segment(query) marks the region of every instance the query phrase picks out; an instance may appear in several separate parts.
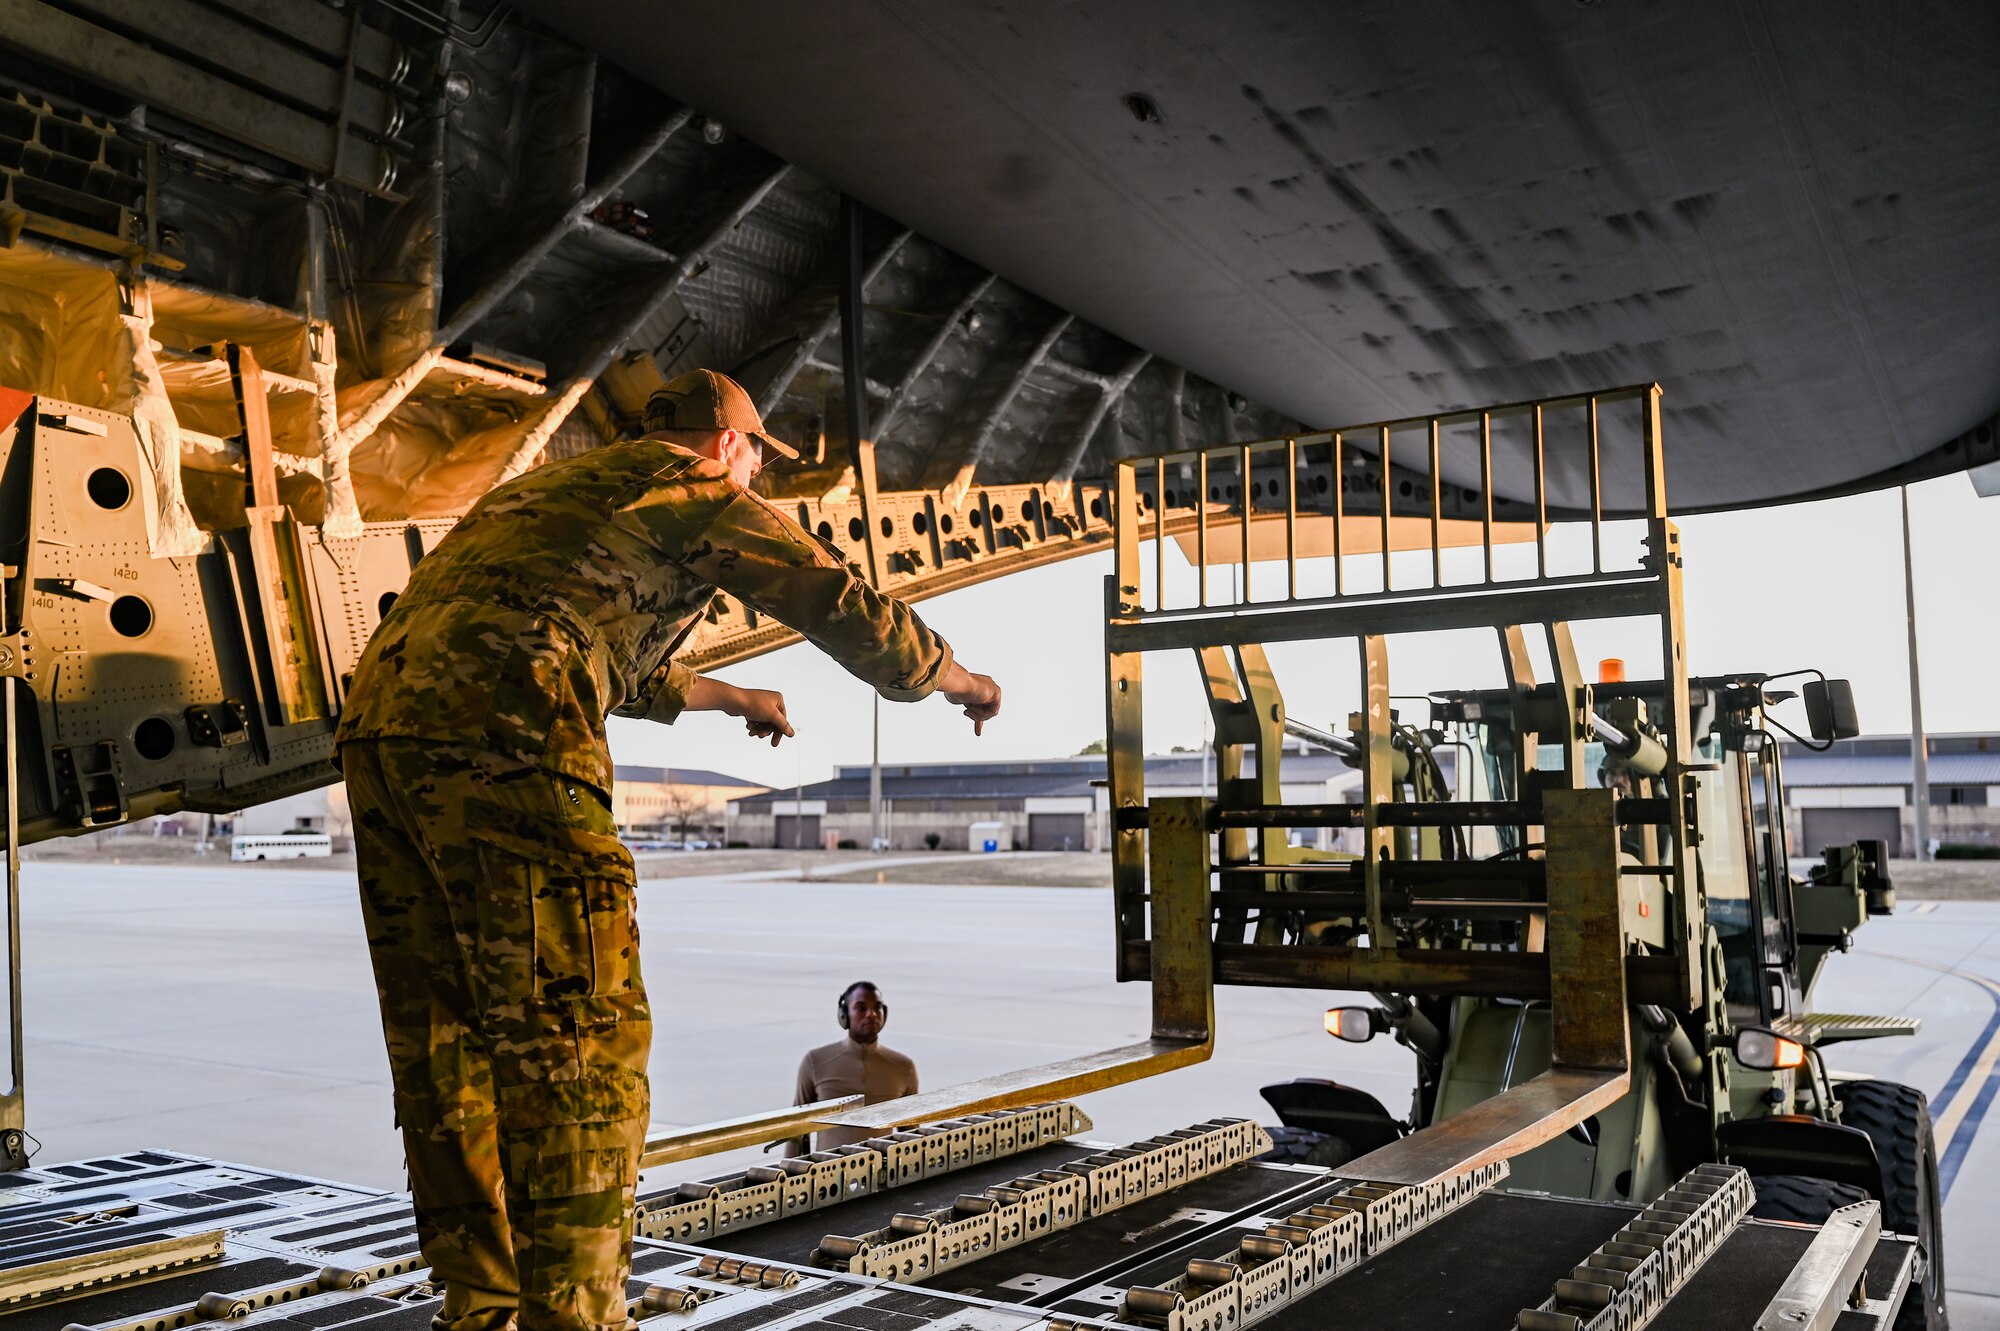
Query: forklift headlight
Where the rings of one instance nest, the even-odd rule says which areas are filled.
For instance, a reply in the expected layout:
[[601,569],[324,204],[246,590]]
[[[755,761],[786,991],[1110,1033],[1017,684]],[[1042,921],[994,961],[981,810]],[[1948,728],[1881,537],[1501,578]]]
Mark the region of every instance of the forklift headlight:
[[1367,1042],[1382,1029],[1383,1024],[1377,1009],[1360,1006],[1328,1009],[1325,1015],[1325,1028],[1328,1034],[1345,1041],[1357,1043]]
[[1746,1068],[1765,1071],[1790,1069],[1802,1066],[1806,1060],[1805,1046],[1766,1028],[1746,1027],[1737,1031],[1734,1043],[1735,1058]]

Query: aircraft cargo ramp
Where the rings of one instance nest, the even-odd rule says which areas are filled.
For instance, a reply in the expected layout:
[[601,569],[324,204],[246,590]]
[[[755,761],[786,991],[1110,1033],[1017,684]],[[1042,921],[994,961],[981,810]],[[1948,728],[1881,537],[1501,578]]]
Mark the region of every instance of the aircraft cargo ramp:
[[[629,1296],[641,1325],[707,1331],[939,1331],[1138,1327],[1198,1331],[1337,1325],[1388,1331],[1461,1324],[1566,1331],[1574,1328],[1821,1327],[1851,1331],[1888,1326],[1910,1284],[1911,1244],[1882,1234],[1875,1203],[1857,1204],[1818,1229],[1745,1219],[1752,1195],[1747,1174],[1724,1166],[1701,1166],[1648,1208],[1506,1192],[1504,1163],[1405,1187],[1374,1185],[1339,1171],[1255,1161],[1269,1139],[1251,1122],[1219,1119],[1111,1151],[1063,1134],[1088,1122],[1063,1103],[969,1117],[642,1198]],[[406,1198],[161,1151],[23,1171],[0,1180],[0,1262],[9,1324],[23,1331],[167,1331],[213,1321],[267,1328],[425,1328],[441,1299],[421,1268]]]

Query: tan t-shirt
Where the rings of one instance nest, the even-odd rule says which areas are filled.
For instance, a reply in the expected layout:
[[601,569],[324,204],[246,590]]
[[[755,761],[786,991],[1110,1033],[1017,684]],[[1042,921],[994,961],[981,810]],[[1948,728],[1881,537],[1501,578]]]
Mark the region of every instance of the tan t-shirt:
[[[879,1043],[862,1044],[849,1037],[807,1052],[799,1066],[794,1104],[802,1105],[860,1093],[868,1105],[917,1093],[919,1089],[917,1069],[910,1058]],[[871,1130],[856,1128],[831,1128],[820,1133],[815,1146],[822,1150],[861,1141],[874,1134]],[[806,1138],[787,1143],[786,1155],[804,1154]]]

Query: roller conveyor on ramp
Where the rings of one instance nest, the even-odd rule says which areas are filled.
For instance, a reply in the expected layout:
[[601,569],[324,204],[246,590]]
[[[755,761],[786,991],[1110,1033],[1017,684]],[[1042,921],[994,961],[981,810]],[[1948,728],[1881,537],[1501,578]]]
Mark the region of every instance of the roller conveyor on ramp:
[[[700,1236],[635,1238],[631,1315],[645,1326],[703,1331],[1096,1331],[1232,1331],[1258,1323],[1277,1331],[1332,1325],[1384,1331],[1464,1325],[1539,1331],[1888,1328],[1910,1282],[1912,1244],[1881,1232],[1874,1202],[1847,1208],[1821,1229],[1747,1220],[1753,1181],[1733,1167],[1701,1166],[1648,1208],[1507,1192],[1504,1161],[1421,1186],[1370,1183],[1324,1169],[1257,1161],[1268,1140],[1256,1124],[1222,1118],[1114,1149],[1074,1138],[1089,1121],[1069,1104],[974,1115],[719,1179],[644,1192],[636,1229]],[[406,1197],[159,1151],[23,1171],[0,1178],[0,1314],[11,1331],[168,1331],[215,1324],[281,1330],[426,1327],[440,1300],[418,1255]]]

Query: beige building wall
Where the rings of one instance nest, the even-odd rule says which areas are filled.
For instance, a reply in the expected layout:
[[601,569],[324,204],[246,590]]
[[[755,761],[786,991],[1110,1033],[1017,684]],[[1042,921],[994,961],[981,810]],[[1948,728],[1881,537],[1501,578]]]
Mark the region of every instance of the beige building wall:
[[[614,819],[621,831],[671,831],[678,825],[680,813],[685,813],[690,836],[721,840],[729,802],[760,793],[766,788],[753,785],[710,786],[693,784],[620,781],[613,786],[612,801]],[[281,834],[297,827],[330,835],[338,849],[351,845],[352,820],[344,783],[333,785],[242,810],[230,816],[237,835]],[[182,814],[183,821],[200,816]],[[864,814],[862,836],[866,836]]]
[[612,793],[613,819],[622,831],[676,831],[684,820],[691,836],[699,833],[703,839],[719,839],[727,823],[726,810],[730,802],[761,793],[765,788],[752,785],[715,786],[674,783],[616,781]]

